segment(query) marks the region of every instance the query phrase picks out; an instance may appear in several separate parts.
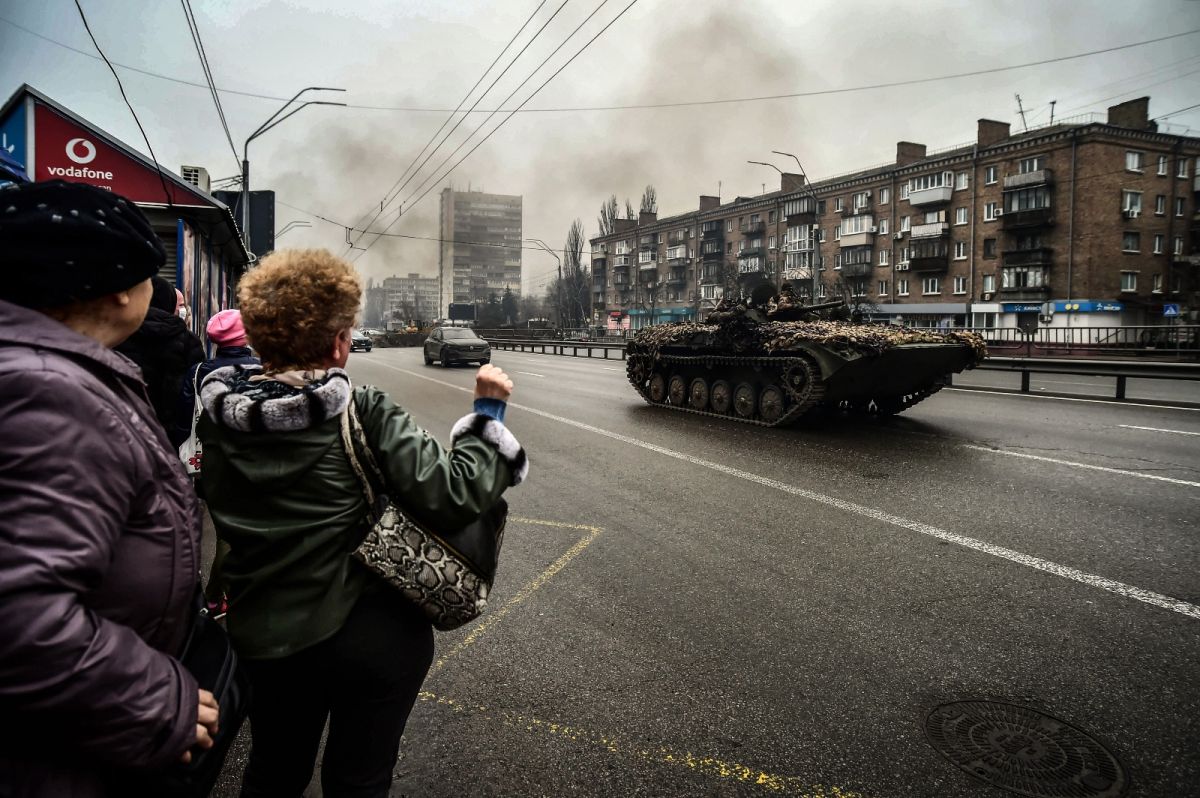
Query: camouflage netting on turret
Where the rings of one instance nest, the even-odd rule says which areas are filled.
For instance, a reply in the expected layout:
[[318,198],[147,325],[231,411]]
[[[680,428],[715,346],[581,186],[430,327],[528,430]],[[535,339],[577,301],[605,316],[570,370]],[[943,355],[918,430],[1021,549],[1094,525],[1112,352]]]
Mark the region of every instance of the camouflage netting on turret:
[[657,325],[639,330],[628,344],[629,353],[656,354],[661,347],[676,346],[739,353],[763,353],[772,354],[796,349],[805,343],[816,343],[847,357],[874,356],[904,344],[963,344],[969,346],[975,355],[969,367],[977,366],[986,356],[986,346],[981,336],[971,332],[927,330],[885,325],[861,324],[839,321],[768,321],[760,323],[740,316],[718,324],[702,324],[690,322]]

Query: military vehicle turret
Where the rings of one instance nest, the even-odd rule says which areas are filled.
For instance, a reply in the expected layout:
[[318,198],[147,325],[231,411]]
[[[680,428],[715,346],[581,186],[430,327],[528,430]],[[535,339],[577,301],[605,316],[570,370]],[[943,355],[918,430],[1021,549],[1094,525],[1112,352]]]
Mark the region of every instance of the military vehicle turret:
[[943,388],[949,375],[977,366],[987,354],[982,337],[970,332],[916,329],[851,321],[853,314],[844,301],[804,306],[785,287],[781,293],[757,291],[749,299],[723,300],[708,316],[705,324],[686,322],[657,325],[638,331],[626,345],[627,375],[634,388],[648,403],[684,412],[723,417],[770,427],[790,424],[821,407],[862,414],[889,415],[904,411]]

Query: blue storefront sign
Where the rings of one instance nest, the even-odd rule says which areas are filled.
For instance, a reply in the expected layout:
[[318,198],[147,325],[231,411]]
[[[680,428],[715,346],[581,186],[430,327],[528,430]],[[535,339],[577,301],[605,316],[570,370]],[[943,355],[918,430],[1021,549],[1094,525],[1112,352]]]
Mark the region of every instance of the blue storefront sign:
[[1012,313],[1040,312],[1042,309],[1042,303],[1002,303],[1003,312]]
[[1059,301],[1054,303],[1054,311],[1059,312],[1120,312],[1124,310],[1124,306],[1122,302],[1108,301],[1074,300],[1070,301]]
[[26,130],[26,102],[18,101],[0,122],[0,146],[10,158],[20,164],[28,175],[28,152]]

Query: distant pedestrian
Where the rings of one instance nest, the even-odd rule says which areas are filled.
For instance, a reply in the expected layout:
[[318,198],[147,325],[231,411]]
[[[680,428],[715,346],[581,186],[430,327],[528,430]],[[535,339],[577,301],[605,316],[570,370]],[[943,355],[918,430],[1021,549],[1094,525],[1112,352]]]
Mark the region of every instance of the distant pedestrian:
[[177,660],[191,626],[199,562],[199,513],[193,490],[149,403],[137,368],[110,349],[140,328],[152,295],[151,280],[166,256],[149,222],[133,204],[107,190],[52,180],[0,190],[0,524],[0,796],[91,798],[130,795],[124,779],[156,772],[211,746],[217,720],[217,705]]
[[251,712],[252,747],[241,796],[301,796],[311,778],[324,727],[329,720],[321,778],[325,795],[382,798],[388,794],[402,733],[433,656],[432,627],[420,610],[351,555],[371,526],[362,488],[343,447],[340,422],[352,403],[390,491],[434,528],[460,528],[490,509],[528,470],[524,452],[502,421],[512,383],[498,367],[483,366],[476,377],[476,411],[454,426],[452,448],[445,449],[388,396],[374,387],[353,388],[345,370],[362,289],[353,267],[325,250],[286,250],[273,253],[240,282],[239,300],[246,329],[264,367],[235,366],[214,371],[200,387],[205,411],[199,429],[204,448],[203,477],[217,534],[232,545],[222,567],[229,586],[228,630],[251,678],[256,697]]

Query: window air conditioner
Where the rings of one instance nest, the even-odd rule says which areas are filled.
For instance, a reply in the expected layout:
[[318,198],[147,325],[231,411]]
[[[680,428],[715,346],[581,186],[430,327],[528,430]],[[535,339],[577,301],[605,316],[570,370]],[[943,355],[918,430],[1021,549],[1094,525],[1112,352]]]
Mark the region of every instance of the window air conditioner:
[[1139,217],[1140,213],[1138,210],[1130,209],[1125,209],[1124,214],[1125,218],[1131,219],[1135,219]]
[[872,226],[869,228],[869,232],[873,234],[877,232],[877,226]]
[[898,231],[894,234],[894,238],[897,240],[902,240],[903,236],[903,231]]
[[995,211],[994,218],[999,218],[1003,216],[1004,212],[1002,209],[999,209]]
[[994,292],[982,292],[981,297],[982,301],[987,302],[993,300]]

